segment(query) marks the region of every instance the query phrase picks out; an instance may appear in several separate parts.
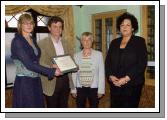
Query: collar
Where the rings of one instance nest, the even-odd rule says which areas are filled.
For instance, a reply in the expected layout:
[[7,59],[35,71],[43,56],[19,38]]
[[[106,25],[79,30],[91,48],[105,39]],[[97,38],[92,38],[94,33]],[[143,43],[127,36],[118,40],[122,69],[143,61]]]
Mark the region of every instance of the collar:
[[60,42],[62,39],[62,38],[61,36],[58,40],[54,40],[56,39],[51,35],[50,34],[51,40],[54,42],[52,43],[56,43],[56,44]]

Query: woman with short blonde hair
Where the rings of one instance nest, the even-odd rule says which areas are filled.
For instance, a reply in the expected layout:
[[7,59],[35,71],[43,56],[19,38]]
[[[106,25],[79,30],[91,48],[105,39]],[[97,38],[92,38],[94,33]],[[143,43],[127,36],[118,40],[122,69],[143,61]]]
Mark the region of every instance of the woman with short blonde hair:
[[86,101],[88,98],[89,104],[90,106],[88,107],[94,108],[98,107],[99,100],[105,93],[105,84],[104,69],[104,65],[102,53],[99,51],[92,49],[93,40],[93,36],[92,33],[88,32],[83,32],[81,38],[81,43],[83,48],[81,52],[79,52],[74,55],[74,59],[76,63],[79,67],[79,70],[75,73],[72,74],[73,81],[75,88],[76,89],[72,89],[71,92],[73,97],[76,98],[77,107],[82,108],[86,107]]

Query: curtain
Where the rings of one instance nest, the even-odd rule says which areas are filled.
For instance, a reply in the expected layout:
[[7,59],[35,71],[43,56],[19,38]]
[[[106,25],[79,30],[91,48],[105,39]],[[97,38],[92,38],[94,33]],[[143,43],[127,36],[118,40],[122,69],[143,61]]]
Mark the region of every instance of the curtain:
[[6,5],[5,8],[5,14],[8,15],[12,15],[27,11],[27,10],[32,9],[37,12],[44,15],[51,16],[57,16],[61,17],[64,21],[64,26],[63,37],[68,43],[70,47],[70,54],[73,54],[74,52],[75,45],[74,32],[74,26],[73,13],[73,9],[71,5]]

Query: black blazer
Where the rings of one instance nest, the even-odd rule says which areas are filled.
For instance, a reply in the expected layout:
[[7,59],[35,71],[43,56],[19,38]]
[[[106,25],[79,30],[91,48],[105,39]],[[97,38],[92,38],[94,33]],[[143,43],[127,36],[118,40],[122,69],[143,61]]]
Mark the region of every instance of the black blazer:
[[[110,45],[106,58],[105,63],[105,68],[107,80],[111,74],[119,78],[123,77],[127,75],[130,77],[131,81],[128,82],[128,85],[135,85],[144,84],[145,78],[144,76],[145,70],[147,63],[147,51],[145,41],[145,39],[141,37],[132,35],[124,50],[120,60],[120,46],[122,39],[122,37],[116,39],[111,42]],[[122,64],[121,69],[122,67],[122,71],[120,74],[120,63]]]

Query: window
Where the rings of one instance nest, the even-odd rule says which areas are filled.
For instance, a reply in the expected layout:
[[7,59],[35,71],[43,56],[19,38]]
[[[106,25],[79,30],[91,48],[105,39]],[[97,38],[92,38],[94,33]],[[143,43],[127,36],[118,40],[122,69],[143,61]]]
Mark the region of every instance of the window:
[[112,40],[120,36],[119,35],[119,34],[116,29],[116,21],[117,17],[121,15],[123,13],[127,11],[125,10],[117,10],[119,11],[114,11],[110,12],[100,13],[92,15],[92,22],[93,34],[95,39],[94,46],[93,46],[95,49],[103,52],[104,58],[106,55],[106,51],[107,53],[111,40]]
[[46,28],[47,24],[47,23],[49,19],[49,17],[43,16],[37,16],[37,26],[45,26]]

